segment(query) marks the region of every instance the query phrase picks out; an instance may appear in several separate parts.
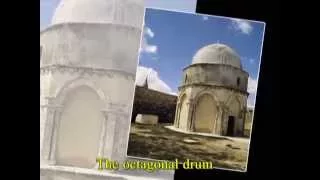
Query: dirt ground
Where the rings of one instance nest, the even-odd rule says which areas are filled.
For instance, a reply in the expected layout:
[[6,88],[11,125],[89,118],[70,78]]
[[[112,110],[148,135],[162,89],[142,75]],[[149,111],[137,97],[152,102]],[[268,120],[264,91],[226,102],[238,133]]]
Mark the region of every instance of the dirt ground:
[[166,125],[151,125],[131,124],[128,152],[128,156],[132,156],[162,160],[173,160],[177,159],[182,162],[188,159],[194,161],[212,161],[214,166],[218,168],[224,168],[245,171],[247,156],[249,139],[231,139],[223,137],[207,137],[196,135],[192,135],[175,132],[164,127]]

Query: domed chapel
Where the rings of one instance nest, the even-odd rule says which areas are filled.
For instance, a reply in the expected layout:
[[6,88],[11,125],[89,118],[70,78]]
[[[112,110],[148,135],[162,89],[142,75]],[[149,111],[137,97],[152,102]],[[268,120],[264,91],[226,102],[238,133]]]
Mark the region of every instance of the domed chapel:
[[40,158],[41,166],[61,166],[87,168],[96,168],[96,157],[105,157],[120,162],[126,159],[127,155],[128,133],[130,125],[131,107],[134,92],[136,71],[144,16],[144,0],[61,0],[52,19],[51,25],[40,32]]
[[240,57],[233,49],[226,45],[217,43],[218,44],[211,44],[201,48],[194,56],[191,65],[183,69],[183,76],[181,85],[179,88],[178,99],[174,124],[175,127],[186,132],[195,132],[212,134],[226,136],[243,136],[244,132],[244,121],[246,116],[247,106],[247,99],[248,95],[247,88],[249,74],[242,68]]

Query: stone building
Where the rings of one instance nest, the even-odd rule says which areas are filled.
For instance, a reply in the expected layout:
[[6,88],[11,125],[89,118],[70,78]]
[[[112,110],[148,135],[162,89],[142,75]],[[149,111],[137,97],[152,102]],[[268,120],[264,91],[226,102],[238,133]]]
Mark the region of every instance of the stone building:
[[174,122],[176,105],[177,100],[177,96],[175,95],[165,93],[151,89],[148,84],[148,76],[147,76],[143,85],[144,86],[136,86],[135,94],[134,99],[134,104],[133,106],[131,122],[135,122],[136,118],[138,114],[149,114],[158,116],[159,120],[157,121],[160,123],[170,123],[172,124]]
[[207,133],[226,136],[244,136],[244,121],[247,109],[247,99],[248,95],[247,88],[249,74],[242,69],[241,61],[240,58],[234,50],[227,46],[222,44],[211,44],[200,49],[194,56],[191,64],[183,70],[183,78],[181,86],[179,88],[179,92],[174,126],[184,131]]
[[[127,158],[128,137],[135,83],[135,78],[144,14],[144,0],[62,0],[54,13],[51,25],[40,33],[40,167],[41,179],[106,179],[102,175],[94,171],[87,171],[82,169],[92,170],[96,167],[96,157],[104,157],[120,163]],[[81,171],[72,169],[74,167],[81,168]]]
[[248,107],[247,110],[245,118],[244,136],[246,137],[250,137],[251,129],[253,118],[254,107]]

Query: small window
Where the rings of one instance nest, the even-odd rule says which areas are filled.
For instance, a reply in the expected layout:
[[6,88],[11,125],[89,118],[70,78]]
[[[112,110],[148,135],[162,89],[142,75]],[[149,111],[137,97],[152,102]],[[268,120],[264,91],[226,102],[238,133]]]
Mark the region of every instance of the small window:
[[237,86],[240,86],[240,78],[238,76],[237,81]]
[[185,81],[184,81],[186,84],[188,76],[186,74],[185,77]]

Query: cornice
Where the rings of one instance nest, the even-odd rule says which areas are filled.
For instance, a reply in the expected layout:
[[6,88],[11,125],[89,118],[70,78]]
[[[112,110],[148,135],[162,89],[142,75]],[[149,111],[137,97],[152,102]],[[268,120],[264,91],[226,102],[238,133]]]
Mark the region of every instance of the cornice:
[[179,87],[178,88],[179,92],[180,91],[186,88],[187,87],[200,87],[215,88],[226,89],[240,93],[245,95],[247,96],[250,94],[246,91],[244,91],[233,87],[227,86],[218,85],[208,84],[193,83],[191,84],[186,84]]
[[107,106],[107,108],[101,111],[106,115],[112,114],[115,115],[122,116],[126,116],[130,114],[129,110],[129,106],[125,104],[115,103],[108,103]]
[[90,76],[94,75],[103,76],[107,76],[111,78],[113,78],[114,74],[117,74],[125,76],[128,79],[134,80],[135,78],[135,74],[120,70],[114,69],[97,68],[85,67],[78,67],[62,65],[48,65],[40,67],[40,75],[43,75],[47,73],[53,73],[58,72],[62,74],[66,73],[73,74],[89,75]]
[[100,22],[102,23],[96,22],[92,23],[84,22],[69,22],[67,23],[61,23],[49,25],[49,26],[41,30],[40,31],[40,36],[45,33],[50,31],[66,27],[89,27],[87,26],[93,27],[97,27],[101,28],[101,26],[109,27],[114,28],[120,28],[132,30],[141,31],[141,28],[136,27],[131,25],[124,24],[111,22]]
[[183,71],[186,71],[191,68],[196,67],[207,67],[205,66],[210,67],[210,66],[213,67],[224,67],[239,71],[245,74],[247,75],[245,76],[249,76],[249,73],[241,68],[235,67],[231,65],[225,64],[219,64],[203,63],[199,63],[195,64],[191,64],[186,67],[183,68]]

